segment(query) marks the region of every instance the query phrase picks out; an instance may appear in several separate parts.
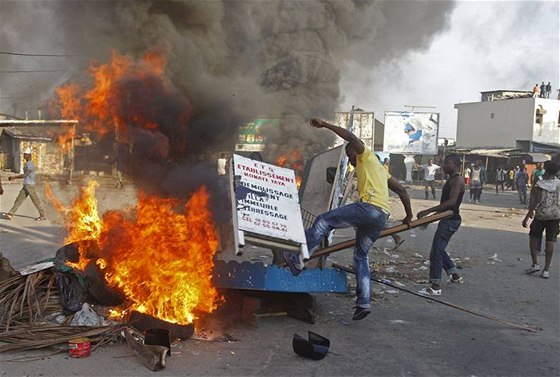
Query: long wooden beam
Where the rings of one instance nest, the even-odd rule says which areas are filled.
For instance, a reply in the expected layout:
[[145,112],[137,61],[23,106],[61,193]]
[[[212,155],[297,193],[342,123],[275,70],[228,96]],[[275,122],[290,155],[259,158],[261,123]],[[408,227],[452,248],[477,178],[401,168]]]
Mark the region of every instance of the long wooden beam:
[[[484,318],[505,324],[516,328],[521,329],[532,332],[535,332],[542,329],[532,326],[520,324],[498,318],[494,316],[489,315],[476,312],[465,308],[458,305],[434,298],[434,297],[425,295],[418,293],[412,291],[395,285],[385,280],[370,277],[370,280],[389,286],[398,290],[406,292],[425,299],[445,305],[465,312],[471,314]],[[353,268],[333,263],[332,267],[354,274]]]
[[[453,210],[448,210],[443,212],[415,220],[410,223],[410,228],[407,225],[403,224],[384,229],[381,233],[379,238],[386,237],[412,228],[426,225],[430,223],[444,219],[453,215]],[[356,242],[355,238],[347,241],[341,242],[316,251],[309,259],[316,259],[347,248],[353,247]]]

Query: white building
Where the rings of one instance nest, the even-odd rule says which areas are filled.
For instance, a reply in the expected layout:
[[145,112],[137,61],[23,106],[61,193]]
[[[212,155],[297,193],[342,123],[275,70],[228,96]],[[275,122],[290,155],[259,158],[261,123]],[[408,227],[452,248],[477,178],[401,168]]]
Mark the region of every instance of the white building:
[[525,151],[531,152],[560,150],[560,100],[530,97],[530,93],[523,91],[502,91],[482,92],[482,101],[474,103],[461,103],[454,106],[458,111],[457,124],[457,138],[456,142],[458,148],[487,148],[491,147],[506,148],[520,148]]

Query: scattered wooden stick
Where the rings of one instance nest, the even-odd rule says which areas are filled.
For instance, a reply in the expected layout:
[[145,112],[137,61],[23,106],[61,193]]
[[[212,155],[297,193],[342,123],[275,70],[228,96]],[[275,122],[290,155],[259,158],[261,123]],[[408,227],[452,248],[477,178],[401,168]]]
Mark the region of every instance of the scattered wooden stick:
[[[453,304],[437,299],[431,296],[425,295],[394,285],[389,282],[379,279],[372,277],[370,277],[371,280],[391,287],[423,298],[432,301],[463,311],[467,313],[498,322],[520,329],[532,332],[535,332],[540,329],[532,326],[523,325],[500,319],[493,316],[488,315],[479,313],[473,311],[462,307],[458,305]],[[354,274],[354,270],[352,268],[333,263],[332,267]]]
[[127,327],[124,330],[127,346],[138,355],[150,370],[157,371],[166,367],[166,356],[168,351],[168,347],[157,345],[145,345],[142,341],[138,339],[138,335],[131,328]]

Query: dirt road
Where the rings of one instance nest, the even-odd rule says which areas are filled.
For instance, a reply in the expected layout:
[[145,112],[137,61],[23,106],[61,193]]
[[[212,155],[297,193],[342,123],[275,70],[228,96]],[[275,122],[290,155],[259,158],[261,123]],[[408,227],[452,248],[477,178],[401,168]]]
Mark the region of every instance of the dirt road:
[[[444,284],[441,299],[469,309],[517,323],[535,326],[543,330],[531,333],[478,317],[374,283],[373,314],[361,321],[351,321],[353,295],[318,294],[319,320],[312,325],[287,317],[265,318],[256,329],[239,325],[204,335],[213,341],[200,338],[172,344],[173,354],[168,360],[168,366],[157,375],[186,375],[237,376],[256,375],[279,376],[367,376],[560,376],[560,301],[560,256],[557,249],[549,279],[523,274],[530,263],[527,231],[520,226],[524,211],[515,193],[507,192],[497,196],[488,189],[483,195],[481,204],[466,203],[462,206],[463,224],[447,249],[456,258],[466,281],[461,285]],[[5,361],[34,354],[1,354],[0,375],[53,376],[128,376],[153,375],[121,344],[103,346],[86,359],[71,359],[64,353],[36,361],[10,362]],[[429,273],[425,269],[435,225],[431,225],[425,230],[412,230],[402,234],[406,240],[397,251],[391,251],[392,240],[379,239],[370,255],[372,265],[378,276],[389,278],[416,292],[423,287]],[[1,250],[12,259],[37,242],[59,243],[63,235],[56,224],[42,224],[39,228],[31,219],[22,217],[14,221],[0,220]],[[308,329],[331,339],[330,353],[321,361],[307,360],[294,354],[291,343],[294,332],[306,337]],[[411,192],[414,213],[433,205],[434,201],[423,199],[423,191],[412,187]],[[1,211],[8,210],[18,189],[9,184],[1,201]],[[120,192],[107,187],[103,191],[106,200],[117,200],[133,194]],[[348,264],[351,259],[351,251],[343,251],[330,257],[339,264]],[[27,203],[22,209],[23,216],[35,216],[31,204]],[[393,214],[396,219],[401,217],[400,203],[393,202]],[[337,233],[337,240],[347,239],[353,232],[346,231]],[[36,249],[45,249],[43,243]],[[539,263],[545,263],[541,254]]]

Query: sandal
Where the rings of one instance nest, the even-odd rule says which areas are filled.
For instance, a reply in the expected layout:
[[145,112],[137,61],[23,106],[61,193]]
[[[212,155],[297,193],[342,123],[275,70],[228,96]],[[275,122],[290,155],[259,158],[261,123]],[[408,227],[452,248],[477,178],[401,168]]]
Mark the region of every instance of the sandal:
[[433,296],[441,296],[441,289],[437,290],[435,290],[430,287],[426,288],[421,289],[423,290],[418,291],[419,294]]
[[395,250],[399,248],[405,241],[405,240],[399,237],[398,240],[399,241],[395,240],[394,239],[395,243],[395,247],[394,245],[393,250]]

